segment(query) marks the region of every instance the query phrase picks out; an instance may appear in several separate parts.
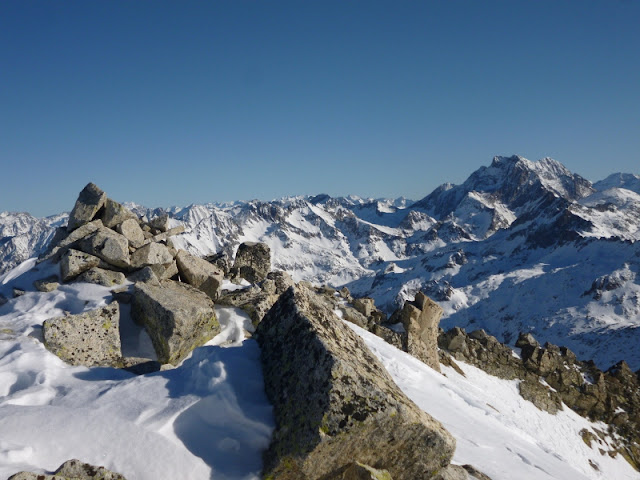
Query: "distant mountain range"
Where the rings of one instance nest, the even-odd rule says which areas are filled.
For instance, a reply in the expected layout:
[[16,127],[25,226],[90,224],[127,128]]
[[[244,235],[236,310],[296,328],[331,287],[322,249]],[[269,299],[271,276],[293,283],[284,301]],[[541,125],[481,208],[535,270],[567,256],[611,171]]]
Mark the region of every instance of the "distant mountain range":
[[[568,346],[582,359],[592,359],[603,369],[624,358],[634,370],[640,368],[640,241],[640,175],[616,173],[594,184],[567,169],[557,161],[547,158],[534,162],[515,156],[494,158],[490,166],[478,169],[461,185],[444,184],[419,201],[362,199],[357,197],[335,198],[325,195],[286,198],[269,202],[253,201],[222,204],[195,205],[167,210],[173,218],[184,223],[187,231],[175,241],[182,248],[203,256],[222,251],[231,256],[242,241],[263,241],[271,247],[273,268],[289,271],[295,279],[346,287],[356,296],[371,296],[388,314],[421,289],[444,308],[443,327],[481,328],[512,345],[520,331],[532,332],[539,340]],[[43,251],[57,227],[66,223],[66,214],[40,219],[25,214],[0,213],[0,273]],[[164,211],[127,204],[140,215],[154,216]]]

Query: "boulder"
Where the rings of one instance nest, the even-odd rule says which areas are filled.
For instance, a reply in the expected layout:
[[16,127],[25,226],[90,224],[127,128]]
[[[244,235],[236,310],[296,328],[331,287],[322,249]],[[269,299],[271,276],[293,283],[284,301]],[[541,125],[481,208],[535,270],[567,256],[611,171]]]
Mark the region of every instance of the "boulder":
[[69,248],[74,248],[78,241],[93,233],[103,227],[102,221],[98,219],[88,223],[79,227],[69,234],[60,239],[56,244],[52,244],[52,248],[48,254],[39,259],[39,261],[44,261],[50,259],[57,261],[64,255]]
[[33,285],[38,291],[43,292],[50,292],[56,290],[59,286],[59,279],[57,275],[52,275],[42,279],[34,281]]
[[148,222],[151,228],[158,230],[161,232],[165,232],[170,229],[170,223],[168,214],[164,214],[156,217],[152,219]]
[[170,237],[183,233],[184,233],[185,229],[184,225],[180,225],[155,235],[149,234],[145,235],[145,234],[144,230],[142,234],[146,236],[143,245],[149,243],[156,242],[167,242],[167,246],[169,246]]
[[100,265],[100,259],[93,255],[73,249],[69,249],[62,257],[60,263],[60,269],[62,280],[65,282],[72,280],[84,272],[99,265]]
[[74,459],[68,461],[63,464],[55,471],[53,475],[32,473],[30,472],[20,472],[8,478],[8,480],[126,480],[123,475],[110,471],[101,466],[97,467]]
[[106,194],[98,187],[92,183],[88,183],[80,193],[76,202],[70,214],[68,222],[67,229],[70,232],[83,225],[92,221],[101,208],[103,207],[107,199]]
[[77,281],[110,287],[123,284],[125,280],[125,275],[120,272],[110,270],[106,270],[98,267],[94,267],[86,271],[76,278]]
[[159,280],[166,280],[170,279],[179,274],[176,261],[175,260],[171,262],[164,264],[153,264],[148,266],[155,274]]
[[119,203],[109,198],[107,198],[105,202],[105,207],[102,219],[104,225],[109,228],[113,228],[120,224],[126,220],[131,219],[137,222],[137,216],[130,210]]
[[256,333],[260,346],[266,393],[273,406],[276,426],[270,445],[264,456],[264,476],[282,479],[306,479],[335,478],[354,462],[387,470],[395,480],[429,479],[449,463],[455,447],[455,440],[441,424],[419,409],[395,384],[385,369],[360,338],[334,314],[331,303],[299,283],[285,292],[267,314],[257,328]]
[[140,282],[153,285],[160,286],[160,281],[154,271],[149,265],[145,267],[136,271],[129,275],[129,280],[134,283]]
[[223,272],[212,264],[201,258],[194,256],[183,250],[179,250],[176,256],[176,262],[179,273],[184,280],[191,285],[203,291],[213,300],[217,300],[220,294],[220,291],[223,280]]
[[437,350],[438,344],[438,325],[443,312],[442,308],[421,292],[417,292],[414,302],[406,301],[402,309],[397,311],[390,320],[390,324],[401,322],[405,330],[405,346],[404,350],[439,372],[440,370]]
[[373,298],[365,297],[361,298],[358,298],[353,301],[353,307],[359,312],[366,317],[369,317],[375,309],[375,303]]
[[519,393],[524,399],[530,401],[539,409],[554,415],[556,414],[558,410],[563,410],[562,401],[556,392],[552,391],[550,388],[540,383],[537,378],[532,378],[519,383]]
[[158,359],[162,363],[170,363],[176,365],[193,349],[205,343],[216,335],[220,330],[220,326],[216,318],[213,303],[206,294],[190,286],[169,280],[161,282],[158,286],[142,283],[135,284],[132,302],[132,315],[135,321],[144,325],[153,343]]
[[79,249],[85,252],[98,257],[113,266],[120,268],[128,268],[131,263],[127,238],[120,234],[108,228],[102,228],[82,239],[79,243]]
[[133,268],[141,268],[149,265],[160,264],[166,264],[173,261],[173,257],[165,245],[157,243],[150,243],[135,251],[131,256],[131,264]]
[[141,228],[137,220],[131,218],[125,220],[117,226],[117,231],[121,234],[126,237],[129,242],[129,244],[135,248],[141,247],[144,243],[145,237]]
[[110,366],[117,367],[121,366],[121,348],[119,326],[119,306],[116,301],[102,308],[76,315],[69,315],[45,320],[43,327],[44,344],[46,348],[66,362],[72,365],[97,366]]
[[332,477],[332,479],[339,480],[392,480],[391,476],[387,470],[379,470],[369,466],[357,462],[353,462],[347,466],[341,471]]
[[243,278],[251,283],[257,283],[265,279],[271,268],[270,247],[264,243],[246,242],[240,245],[236,254],[234,265],[231,271],[232,276]]

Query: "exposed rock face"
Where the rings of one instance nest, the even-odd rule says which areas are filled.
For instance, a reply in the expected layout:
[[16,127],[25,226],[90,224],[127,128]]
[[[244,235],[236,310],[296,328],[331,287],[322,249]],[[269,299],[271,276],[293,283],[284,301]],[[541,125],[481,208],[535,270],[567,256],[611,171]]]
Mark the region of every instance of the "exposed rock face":
[[67,282],[72,280],[82,273],[92,268],[96,267],[100,264],[100,260],[98,257],[73,249],[69,249],[63,256],[60,262],[61,277],[63,281]]
[[119,321],[119,307],[116,301],[105,307],[77,315],[71,315],[49,319],[44,322],[43,327],[44,340],[46,348],[66,362],[72,365],[97,366],[112,366],[117,367],[121,365],[121,351]]
[[406,343],[404,350],[422,361],[437,371],[440,371],[437,349],[438,343],[438,327],[443,311],[438,305],[421,292],[417,292],[414,302],[405,302],[404,307],[391,318],[391,323],[401,322],[403,324],[406,334],[403,339]]
[[259,284],[245,289],[225,292],[217,302],[222,305],[233,306],[243,309],[250,317],[254,325],[257,325],[278,299],[289,287],[293,286],[294,283],[289,274],[285,272],[270,272],[265,280]]
[[99,210],[103,207],[107,199],[106,194],[98,187],[92,183],[88,183],[80,193],[72,211],[69,217],[67,228],[70,232],[94,219]]
[[7,480],[126,480],[124,476],[108,470],[101,466],[97,467],[91,465],[74,459],[66,462],[59,467],[53,474],[55,475],[39,474],[28,472],[21,472],[12,476]]
[[395,480],[429,479],[440,469],[448,464],[455,448],[455,440],[439,423],[415,406],[396,386],[384,368],[357,335],[347,327],[333,313],[331,303],[304,286],[298,285],[287,290],[260,323],[256,331],[262,351],[261,356],[267,394],[274,407],[277,426],[265,458],[265,475],[271,474],[280,479],[306,479],[333,478],[355,461],[388,470]]
[[82,239],[79,243],[79,249],[85,252],[98,257],[113,266],[121,268],[128,268],[131,263],[127,238],[108,228],[102,228]]
[[215,315],[213,302],[206,294],[190,286],[169,280],[161,282],[158,286],[141,283],[135,284],[132,306],[132,316],[139,323],[144,324],[152,340],[158,359],[162,363],[170,363],[176,365],[193,349],[203,344],[215,336],[221,329]]
[[183,250],[179,250],[176,256],[176,262],[179,273],[189,284],[205,292],[212,300],[218,300],[223,279],[223,272],[212,264],[201,258],[196,257]]
[[269,246],[263,243],[245,242],[240,245],[236,254],[234,265],[229,275],[243,278],[252,283],[256,283],[264,280],[271,269],[271,259]]

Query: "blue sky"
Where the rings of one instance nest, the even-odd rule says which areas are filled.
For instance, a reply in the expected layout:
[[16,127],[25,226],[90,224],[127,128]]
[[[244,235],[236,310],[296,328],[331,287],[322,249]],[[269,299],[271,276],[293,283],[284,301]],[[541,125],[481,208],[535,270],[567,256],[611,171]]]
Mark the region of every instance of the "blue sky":
[[640,1],[566,1],[294,1],[50,1],[8,0],[0,2],[0,211],[29,211],[37,217],[71,209],[78,193],[89,180],[99,184],[113,199],[158,206],[315,194],[421,198],[443,182],[459,183],[495,155],[519,154],[533,160],[549,155],[592,181],[618,171],[640,173]]

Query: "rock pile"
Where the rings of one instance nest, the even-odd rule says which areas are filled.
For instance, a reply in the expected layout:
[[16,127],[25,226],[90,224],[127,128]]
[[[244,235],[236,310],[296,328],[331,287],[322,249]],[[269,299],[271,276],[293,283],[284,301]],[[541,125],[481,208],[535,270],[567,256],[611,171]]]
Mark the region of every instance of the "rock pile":
[[8,480],[126,480],[123,475],[113,472],[101,466],[97,467],[74,459],[64,463],[55,471],[53,475],[39,474],[28,472],[20,472],[11,476]]
[[[135,321],[145,326],[153,342],[159,362],[177,364],[194,348],[214,337],[220,330],[215,314],[213,301],[219,296],[223,273],[220,269],[199,258],[174,248],[171,237],[184,231],[184,226],[172,227],[168,216],[164,215],[151,219],[139,218],[130,210],[110,198],[97,186],[91,183],[81,191],[69,218],[68,225],[57,232],[56,241],[40,261],[49,260],[59,262],[61,282],[81,281],[112,287],[124,284],[126,279],[135,284],[130,295],[123,295],[124,290],[115,292],[117,300],[105,307],[91,312],[49,319],[43,325],[45,346],[72,365],[127,367],[132,368],[139,363],[149,363],[150,359],[123,358],[120,346],[118,301],[133,301],[132,315]],[[58,287],[58,278],[48,278],[37,282],[36,289],[47,291]]]

